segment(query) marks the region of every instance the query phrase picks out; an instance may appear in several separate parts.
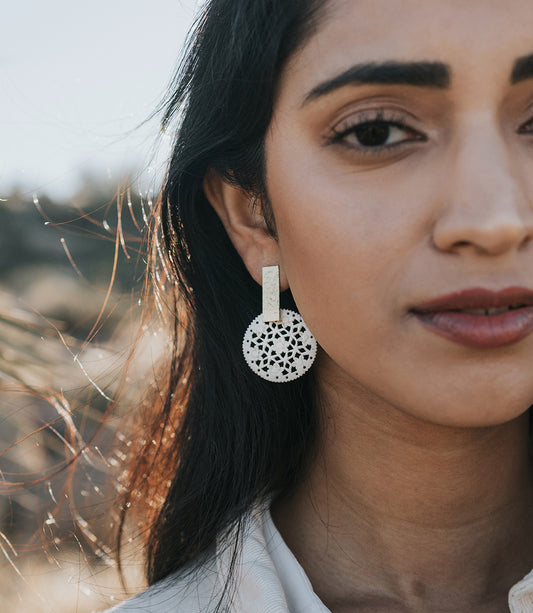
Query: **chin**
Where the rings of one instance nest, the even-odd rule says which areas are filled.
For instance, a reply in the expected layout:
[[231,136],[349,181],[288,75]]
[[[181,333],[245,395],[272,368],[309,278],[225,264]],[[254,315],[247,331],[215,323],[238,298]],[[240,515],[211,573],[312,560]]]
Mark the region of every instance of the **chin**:
[[484,428],[498,426],[512,421],[525,414],[533,404],[533,398],[523,399],[504,398],[499,400],[493,396],[479,395],[474,398],[457,399],[453,402],[445,402],[433,403],[431,413],[426,410],[418,412],[408,411],[411,415],[430,423],[446,427],[463,428]]

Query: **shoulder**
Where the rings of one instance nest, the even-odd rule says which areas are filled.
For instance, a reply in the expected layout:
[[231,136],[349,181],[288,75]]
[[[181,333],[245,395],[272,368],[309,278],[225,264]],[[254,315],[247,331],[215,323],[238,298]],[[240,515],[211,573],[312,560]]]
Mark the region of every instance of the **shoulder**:
[[109,613],[205,613],[216,605],[221,594],[221,588],[215,559],[212,555],[208,560],[200,565],[198,563],[166,578],[150,587],[145,591],[131,599],[107,611]]
[[210,613],[215,610],[222,596],[226,599],[222,605],[222,611],[236,613],[287,613],[291,611],[299,613],[323,613],[328,610],[318,605],[310,583],[275,529],[267,505],[261,502],[243,517],[241,540],[230,533],[227,538],[218,540],[215,548],[200,561],[193,564],[166,578],[134,598],[112,609],[106,613]]

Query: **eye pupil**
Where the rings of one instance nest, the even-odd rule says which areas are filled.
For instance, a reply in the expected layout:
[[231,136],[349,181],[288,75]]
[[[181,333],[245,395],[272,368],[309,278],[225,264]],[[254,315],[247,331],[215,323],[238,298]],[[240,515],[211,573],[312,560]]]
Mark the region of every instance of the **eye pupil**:
[[390,133],[390,125],[385,122],[374,121],[362,124],[354,130],[357,139],[361,145],[369,147],[376,147],[383,146],[388,140]]

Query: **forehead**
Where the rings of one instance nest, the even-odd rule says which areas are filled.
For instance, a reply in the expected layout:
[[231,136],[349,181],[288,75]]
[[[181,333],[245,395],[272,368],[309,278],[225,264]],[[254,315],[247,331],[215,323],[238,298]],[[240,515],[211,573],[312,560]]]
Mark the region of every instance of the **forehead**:
[[385,61],[438,61],[449,65],[453,82],[460,82],[462,78],[483,80],[490,73],[491,79],[509,81],[513,66],[517,59],[533,52],[533,2],[529,0],[329,0],[325,6],[319,26],[306,43],[289,62],[282,78],[282,90],[284,85],[311,87],[321,80],[327,79],[354,64]]

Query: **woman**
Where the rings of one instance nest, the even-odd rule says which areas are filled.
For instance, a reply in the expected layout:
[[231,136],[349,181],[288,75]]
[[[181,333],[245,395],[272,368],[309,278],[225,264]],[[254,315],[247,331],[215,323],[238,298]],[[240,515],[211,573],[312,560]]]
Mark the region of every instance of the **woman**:
[[[128,502],[161,500],[149,525],[148,578],[152,588],[117,611],[360,612],[533,612],[533,578],[520,581],[533,567],[533,477],[528,451],[529,408],[533,403],[533,41],[531,0],[469,0],[211,0],[201,15],[164,121],[181,116],[160,210],[167,261],[167,289],[158,295],[171,304],[175,333],[169,380],[151,435],[133,454],[140,458],[131,478]],[[279,282],[283,306],[304,318],[275,308]],[[261,284],[264,288],[263,324],[261,314]]]

